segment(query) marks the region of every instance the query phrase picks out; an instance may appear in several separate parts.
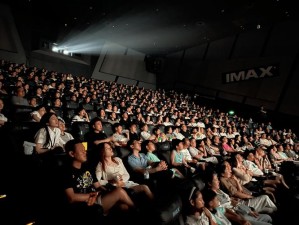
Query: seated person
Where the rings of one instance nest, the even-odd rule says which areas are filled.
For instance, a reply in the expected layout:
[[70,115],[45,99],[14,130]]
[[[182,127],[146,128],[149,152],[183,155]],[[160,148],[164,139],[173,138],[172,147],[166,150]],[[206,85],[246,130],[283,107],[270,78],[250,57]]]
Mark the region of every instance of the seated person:
[[205,146],[204,140],[201,140],[200,142],[200,146],[197,146],[197,142],[195,138],[191,138],[190,143],[189,151],[192,157],[197,160],[200,161],[210,162],[214,164],[217,164],[218,162],[217,158],[214,156],[208,157],[208,155]]
[[152,140],[150,139],[151,135],[148,130],[148,125],[145,123],[144,123],[140,125],[141,132],[140,134],[141,138],[143,141],[148,140]]
[[113,125],[113,130],[114,132],[112,136],[113,137],[113,141],[115,145],[120,147],[120,146],[124,147],[127,146],[127,143],[130,138],[128,130],[123,130],[123,128],[121,124],[120,123],[116,123],[114,124]]
[[[252,171],[254,177],[264,177],[265,174],[259,165],[257,164],[259,161],[255,159],[255,155],[252,153],[255,151],[245,151],[244,154],[244,158],[243,163],[244,165],[248,170]],[[269,179],[272,179],[273,177],[273,182],[275,185],[278,184],[282,184],[285,188],[289,189],[289,187],[286,183],[284,179],[283,175],[277,173],[273,171],[271,171],[271,176],[267,174],[266,174]],[[267,170],[266,172],[268,172]]]
[[58,117],[58,126],[61,132],[60,136],[62,140],[66,143],[70,140],[74,139],[71,133],[67,132],[66,131],[65,121],[60,117]]
[[35,149],[37,154],[40,154],[45,153],[51,151],[55,149],[59,151],[59,152],[64,149],[65,142],[62,140],[61,135],[61,131],[58,127],[58,119],[55,113],[51,112],[46,112],[42,117],[40,123],[41,127],[37,132],[34,137],[36,146]]
[[[209,189],[214,191],[217,195],[220,205],[221,206],[227,209],[229,209],[235,212],[253,225],[269,225],[272,223],[272,219],[269,215],[265,214],[260,214],[247,206],[243,204],[240,204],[236,199],[232,198],[226,193],[220,189],[220,184],[217,173],[213,171],[206,173],[205,174],[204,179],[206,184],[205,189]],[[235,220],[232,218],[227,218],[232,222],[239,222],[239,219]],[[244,219],[243,222],[245,222]]]
[[[156,146],[154,142],[149,140],[145,140],[147,141],[143,141],[142,144],[143,145],[145,150],[147,151],[146,156],[149,161],[155,163],[159,163],[161,161],[156,154],[152,153],[155,151],[156,151]],[[172,168],[170,169],[174,174],[174,176],[176,176],[180,178],[184,178],[183,174],[178,170],[176,168]]]
[[153,200],[154,196],[148,186],[144,184],[139,185],[139,184],[129,180],[130,176],[123,163],[121,158],[115,157],[112,145],[109,143],[103,143],[98,146],[100,151],[99,150],[100,159],[98,164],[96,168],[96,175],[101,185],[105,185],[108,183],[113,185],[116,187],[121,187],[128,188],[132,189],[135,193],[144,193],[148,199]]
[[34,111],[30,113],[30,115],[32,119],[33,122],[40,122],[42,116],[46,113],[46,109],[45,106],[41,105],[39,105],[35,107]]
[[8,119],[3,111],[4,111],[4,102],[1,98],[0,101],[0,127],[4,125],[8,120]]
[[83,107],[80,107],[76,109],[75,114],[71,121],[71,123],[78,122],[90,122],[89,116],[88,114]]
[[189,198],[189,202],[186,215],[186,220],[185,225],[193,225],[197,224],[206,225],[218,225],[218,224],[214,216],[213,217],[211,213],[205,206],[205,202],[204,202],[202,194],[198,188],[194,187],[193,187],[190,192]]
[[224,191],[231,197],[233,197],[237,199],[241,204],[245,204],[247,206],[252,207],[259,213],[265,213],[269,214],[273,213],[278,210],[277,209],[276,205],[274,203],[269,197],[268,195],[262,195],[254,196],[252,195],[254,194],[241,184],[240,184],[238,179],[232,174],[232,170],[230,164],[225,159],[219,166],[219,172],[221,188]]
[[142,183],[146,182],[146,180],[150,179],[150,181],[158,180],[159,183],[160,181],[161,187],[163,187],[162,183],[166,184],[169,180],[173,178],[173,172],[168,169],[168,166],[165,161],[161,161],[158,163],[154,163],[148,160],[145,154],[144,153],[140,153],[141,149],[141,145],[140,141],[136,140],[129,140],[127,147],[132,151],[128,157],[128,164],[132,172],[131,174],[133,178],[133,172],[134,174],[134,178],[138,183]]
[[195,173],[196,169],[190,165],[184,157],[184,155],[182,151],[184,147],[183,144],[183,140],[175,139],[173,139],[172,142],[172,147],[174,148],[171,152],[171,165],[172,167],[177,169],[185,176]]
[[88,150],[92,151],[93,150],[95,149],[97,145],[101,143],[108,142],[112,141],[112,135],[111,137],[107,137],[107,136],[103,131],[102,122],[100,118],[98,117],[96,117],[90,121],[90,130],[86,135],[85,137],[88,145]]
[[120,210],[126,211],[135,207],[135,206],[132,200],[124,189],[117,187],[112,191],[107,193],[104,187],[99,183],[93,170],[88,169],[87,163],[87,158],[86,151],[83,145],[79,140],[74,139],[67,142],[65,148],[68,156],[70,157],[71,161],[70,167],[65,169],[62,181],[66,196],[70,204],[80,203],[87,206],[91,206],[96,204],[102,207],[104,215],[108,215],[112,208],[118,207]]
[[262,194],[266,193],[272,198],[275,203],[275,198],[274,194],[276,185],[274,184],[274,180],[262,179],[257,179],[253,177],[253,172],[247,169],[246,168],[243,164],[243,160],[244,160],[240,153],[236,153],[238,154],[233,155],[231,159],[232,159],[232,165],[231,163],[233,173],[235,177],[239,180],[240,183],[250,190],[257,193],[258,194]]

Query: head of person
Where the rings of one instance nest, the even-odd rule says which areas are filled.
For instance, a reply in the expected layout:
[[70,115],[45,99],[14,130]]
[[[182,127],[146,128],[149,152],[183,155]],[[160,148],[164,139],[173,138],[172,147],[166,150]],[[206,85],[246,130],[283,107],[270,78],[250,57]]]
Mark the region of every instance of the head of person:
[[89,126],[90,124],[90,130],[93,131],[102,131],[102,122],[100,118],[98,117],[96,117],[91,120]]
[[141,150],[141,144],[139,140],[134,139],[130,139],[127,143],[127,147],[131,150],[133,151],[136,150],[140,152]]
[[47,126],[52,128],[57,127],[58,127],[58,119],[56,114],[52,112],[47,112],[41,117],[40,124],[42,127],[46,127]]
[[113,124],[113,131],[116,133],[121,133],[122,131],[122,125],[120,123],[117,123]]
[[211,189],[216,190],[220,189],[220,183],[218,178],[218,174],[214,171],[208,171],[204,174],[204,178],[206,186],[206,187]]
[[212,210],[218,207],[219,205],[219,201],[217,197],[217,193],[211,189],[205,189],[202,193],[203,199],[205,204],[206,205],[204,206],[210,210]]
[[81,141],[82,140],[76,139],[71,139],[73,140],[69,140],[65,145],[65,150],[68,156],[72,158],[74,160],[72,161],[77,161],[81,163],[83,163],[87,161],[87,153],[84,146]]
[[184,142],[182,140],[178,139],[173,139],[172,142],[172,148],[176,150],[182,150],[184,148],[183,144]]
[[188,201],[189,199],[189,210],[191,214],[194,214],[196,212],[202,212],[205,205],[205,204],[202,193],[201,192],[197,187],[192,187],[190,191]]
[[156,150],[156,146],[154,142],[150,140],[146,140],[142,142],[142,149],[146,151],[144,152],[152,152]]
[[65,121],[60,117],[58,117],[58,126],[61,131],[65,131],[66,130]]
[[231,177],[232,173],[232,171],[230,163],[226,160],[223,161],[223,162],[218,165],[218,173],[221,177],[225,177],[227,178]]

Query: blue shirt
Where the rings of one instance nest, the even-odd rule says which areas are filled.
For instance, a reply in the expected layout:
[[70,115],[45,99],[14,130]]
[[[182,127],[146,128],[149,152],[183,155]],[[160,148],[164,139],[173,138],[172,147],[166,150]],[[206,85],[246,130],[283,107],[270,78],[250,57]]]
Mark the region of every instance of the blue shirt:
[[138,169],[136,168],[141,168],[145,169],[148,165],[148,160],[145,154],[140,152],[139,157],[134,156],[136,155],[131,154],[128,158],[128,163],[133,170]]

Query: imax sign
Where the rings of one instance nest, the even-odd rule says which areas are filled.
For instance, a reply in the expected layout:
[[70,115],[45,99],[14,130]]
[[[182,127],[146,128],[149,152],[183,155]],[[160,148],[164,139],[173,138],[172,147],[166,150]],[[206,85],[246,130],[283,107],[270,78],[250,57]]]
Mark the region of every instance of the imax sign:
[[248,69],[246,70],[236,71],[228,73],[223,73],[222,76],[222,82],[225,83],[232,83],[237,82],[250,80],[267,78],[272,77],[278,76],[279,75],[278,73],[279,67],[276,65],[270,65],[272,66],[261,67]]

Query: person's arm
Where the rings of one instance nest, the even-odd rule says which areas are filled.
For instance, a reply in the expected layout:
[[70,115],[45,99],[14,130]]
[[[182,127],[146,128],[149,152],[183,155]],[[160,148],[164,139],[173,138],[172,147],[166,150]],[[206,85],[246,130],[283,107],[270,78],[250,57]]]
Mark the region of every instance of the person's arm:
[[96,140],[94,142],[94,144],[97,145],[101,143],[112,142],[113,142],[113,136],[111,136],[104,139],[98,140]]
[[119,158],[119,160],[118,160],[120,164],[120,171],[119,171],[122,175],[121,179],[125,182],[129,180],[130,176],[130,175],[124,165],[122,160]]
[[99,162],[96,167],[96,169],[95,173],[98,180],[101,185],[106,185],[108,182],[108,180],[103,177],[102,164],[103,163]]
[[37,113],[32,113],[32,119],[37,122],[40,122],[41,118],[37,116]]
[[242,216],[227,208],[226,209],[225,214],[224,214],[228,219],[229,220],[233,222],[235,222],[241,225],[250,225],[252,224],[248,221]]
[[216,220],[214,220],[212,215],[210,211],[205,207],[204,206],[203,211],[208,218],[209,220],[209,225],[217,225],[219,224],[214,221]]
[[44,148],[42,144],[38,143],[36,143],[35,150],[37,154],[40,154],[45,153],[49,151],[51,150],[47,148]]
[[75,193],[73,189],[74,188],[67,188],[65,191],[67,198],[69,203],[84,202],[85,202],[89,205],[92,205],[94,202],[97,195],[96,193],[82,194],[84,193]]

